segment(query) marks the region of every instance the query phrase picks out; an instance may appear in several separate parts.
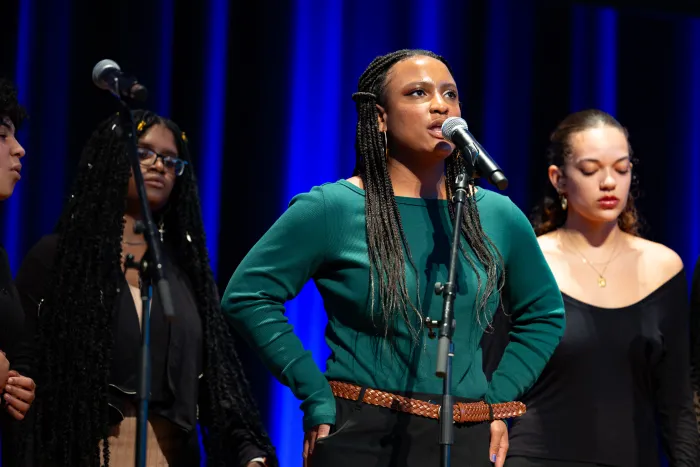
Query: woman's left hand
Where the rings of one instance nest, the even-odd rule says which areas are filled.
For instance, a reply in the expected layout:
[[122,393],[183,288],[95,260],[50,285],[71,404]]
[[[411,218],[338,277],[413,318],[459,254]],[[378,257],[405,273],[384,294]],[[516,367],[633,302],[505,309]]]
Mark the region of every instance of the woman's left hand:
[[505,422],[501,420],[496,420],[491,423],[490,429],[491,435],[490,441],[489,456],[492,463],[495,463],[495,467],[503,467],[505,462],[509,444],[509,440],[507,426]]
[[22,376],[17,372],[12,369],[9,373],[9,378],[5,390],[4,398],[7,404],[6,409],[11,416],[18,420],[22,420],[25,416],[35,398],[35,392],[36,386],[33,380],[27,377]]

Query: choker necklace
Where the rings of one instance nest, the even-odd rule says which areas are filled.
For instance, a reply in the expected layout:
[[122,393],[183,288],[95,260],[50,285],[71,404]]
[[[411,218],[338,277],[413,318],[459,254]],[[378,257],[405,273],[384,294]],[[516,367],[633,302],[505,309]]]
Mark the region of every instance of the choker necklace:
[[[621,241],[618,240],[615,245],[609,258],[607,262],[603,263],[594,263],[588,260],[572,241],[570,241],[571,244],[581,258],[582,262],[590,267],[595,271],[598,276],[597,282],[600,288],[605,288],[607,285],[607,281],[604,275],[607,268],[612,261],[616,257],[615,253]],[[601,272],[592,264],[605,264]],[[561,238],[561,230],[557,230],[558,234]]]

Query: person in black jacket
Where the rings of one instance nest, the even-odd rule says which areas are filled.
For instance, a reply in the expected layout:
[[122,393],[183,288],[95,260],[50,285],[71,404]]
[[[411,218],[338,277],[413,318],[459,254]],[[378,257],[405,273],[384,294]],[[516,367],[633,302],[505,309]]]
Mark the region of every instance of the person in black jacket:
[[[75,183],[54,234],[42,238],[26,257],[16,279],[30,327],[36,329],[39,392],[35,428],[35,465],[84,466],[97,464],[130,465],[134,458],[142,308],[139,290],[140,280],[137,270],[124,267],[127,254],[140,261],[148,249],[143,235],[134,232],[134,224],[142,217],[119,117],[115,115],[100,124],[87,143],[77,171]],[[147,111],[134,111],[139,154],[148,200],[163,243],[175,312],[174,320],[166,320],[156,286],[150,303],[152,380],[149,410],[148,465],[198,466],[200,462],[196,426],[201,425],[209,465],[243,466],[276,465],[274,449],[263,428],[229,330],[220,309],[218,293],[209,264],[196,180],[185,135],[174,122]]]
[[[4,248],[0,246],[0,390],[0,403],[4,413],[0,418],[0,427],[4,439],[2,455],[3,465],[22,463],[17,456],[23,451],[19,447],[22,437],[12,421],[24,419],[35,397],[35,383],[29,376],[29,362],[21,340],[24,324],[24,316],[18,294],[13,282],[7,254]],[[26,113],[23,107],[19,105],[16,87],[8,80],[0,79],[0,201],[6,200],[13,194],[16,184],[21,178],[21,160],[25,154],[25,150],[16,138],[16,130],[26,118]]]

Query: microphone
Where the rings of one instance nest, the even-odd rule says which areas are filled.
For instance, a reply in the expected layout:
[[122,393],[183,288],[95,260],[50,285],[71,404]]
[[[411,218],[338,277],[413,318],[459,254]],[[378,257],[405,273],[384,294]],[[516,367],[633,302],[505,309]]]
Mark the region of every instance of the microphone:
[[117,63],[109,59],[105,59],[97,63],[93,69],[92,74],[92,78],[95,85],[99,88],[109,91],[120,99],[124,97],[139,101],[143,101],[147,98],[148,90],[133,77],[123,73]]
[[494,185],[500,190],[505,190],[508,185],[508,181],[502,170],[495,162],[488,153],[476,140],[468,130],[467,122],[463,119],[458,117],[450,117],[442,124],[442,135],[448,141],[452,142],[461,150],[463,154],[470,154],[474,168],[479,175],[488,179],[489,182]]

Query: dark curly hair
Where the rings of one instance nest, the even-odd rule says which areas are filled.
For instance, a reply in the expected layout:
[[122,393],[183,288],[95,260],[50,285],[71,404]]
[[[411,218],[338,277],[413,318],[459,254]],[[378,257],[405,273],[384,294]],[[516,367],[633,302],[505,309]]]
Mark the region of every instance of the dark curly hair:
[[[629,154],[632,163],[636,164],[637,160],[633,158],[633,152],[630,144],[628,131],[611,115],[601,110],[595,109],[590,109],[570,114],[559,124],[550,137],[550,143],[546,151],[548,165],[554,165],[562,169],[572,153],[571,136],[588,129],[604,126],[610,126],[616,128],[622,132],[628,140]],[[560,196],[555,187],[547,180],[543,197],[531,216],[531,221],[537,235],[542,235],[555,230],[563,226],[567,217],[567,212],[562,208]],[[618,219],[618,225],[622,231],[637,236],[641,233],[641,221],[635,206],[635,200],[638,196],[638,178],[632,170],[632,183],[625,208]]]
[[[421,327],[420,297],[417,298],[418,307],[414,304],[408,294],[405,272],[406,261],[403,251],[405,247],[409,263],[416,273],[416,283],[420,277],[406,240],[387,167],[385,140],[379,128],[377,104],[384,104],[388,73],[395,64],[415,56],[426,56],[439,60],[453,73],[446,59],[427,50],[400,50],[375,58],[359,78],[358,92],[354,94],[358,116],[355,145],[356,155],[355,175],[361,177],[366,193],[365,211],[366,217],[366,232],[371,269],[370,276],[370,294],[372,298],[372,310],[375,309],[374,297],[378,282],[380,305],[386,335],[391,332],[390,325],[398,313],[407,324],[413,335],[417,337],[416,322]],[[498,294],[504,282],[503,260],[497,248],[483,231],[474,196],[467,196],[461,230],[476,258],[486,273],[486,285],[483,284],[473,257],[460,245],[464,255],[477,276],[478,282],[476,320],[483,318],[490,323],[490,317],[486,315],[487,302],[493,294]],[[464,159],[456,149],[446,160],[446,197],[451,200],[455,178],[466,169]],[[455,214],[450,202],[449,213],[454,223]],[[474,180],[470,178],[470,190],[474,191]]]
[[22,124],[27,118],[27,114],[24,108],[18,103],[18,93],[16,88],[12,82],[6,79],[0,78],[0,117],[6,117],[11,120],[16,129],[20,128]]
[[[57,251],[51,274],[51,287],[41,313],[38,338],[41,351],[38,362],[40,379],[36,410],[35,436],[37,465],[94,466],[100,463],[99,441],[104,441],[103,453],[106,465],[109,459],[108,434],[108,380],[113,339],[111,312],[117,304],[118,294],[115,284],[124,279],[120,259],[127,190],[131,172],[123,138],[118,137],[119,117],[115,115],[98,125],[84,149],[70,197],[57,226]],[[138,110],[133,113],[134,121],[146,123],[138,128],[138,138],[156,124],[165,125],[174,134],[179,156],[190,164],[182,176],[178,177],[166,208],[155,214],[157,221],[162,220],[167,230],[164,241],[176,262],[188,275],[203,325],[205,360],[204,376],[199,402],[200,420],[209,465],[218,466],[230,465],[230,458],[236,458],[238,446],[231,439],[232,430],[243,428],[251,442],[267,452],[271,464],[276,465],[274,449],[263,427],[234,346],[234,339],[220,308],[220,301],[209,263],[196,180],[185,137],[174,122],[147,111]]]

